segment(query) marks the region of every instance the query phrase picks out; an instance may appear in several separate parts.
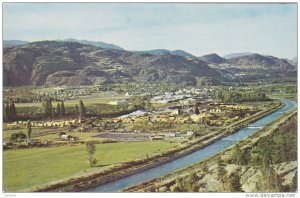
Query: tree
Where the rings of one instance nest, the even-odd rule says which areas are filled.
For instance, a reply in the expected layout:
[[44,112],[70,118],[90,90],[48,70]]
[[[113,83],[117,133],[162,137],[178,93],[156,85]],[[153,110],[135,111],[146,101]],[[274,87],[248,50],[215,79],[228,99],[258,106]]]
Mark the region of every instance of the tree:
[[217,169],[217,176],[218,180],[222,183],[223,191],[227,190],[225,189],[225,185],[227,181],[227,172],[225,168],[223,167],[225,166],[221,158],[219,157],[217,161],[218,168]]
[[149,102],[146,102],[145,106],[148,111],[153,111],[154,109],[153,105]]
[[81,99],[79,102],[79,110],[80,116],[82,119],[85,115],[85,108],[83,103]]
[[247,162],[247,158],[246,160],[245,155],[243,151],[239,148],[238,144],[237,143],[234,147],[234,149],[232,155],[233,162],[238,165],[245,165]]
[[52,107],[52,118],[54,118],[56,113],[55,111],[55,107]]
[[199,177],[198,177],[196,172],[194,172],[190,174],[187,179],[185,189],[186,187],[187,192],[195,192],[197,187],[195,184],[199,179]]
[[203,162],[202,167],[202,173],[205,174],[209,171],[208,168],[207,163],[205,162]]
[[86,150],[88,154],[88,159],[91,167],[93,167],[97,162],[97,161],[94,156],[95,154],[96,149],[95,142],[93,141],[87,141],[86,144]]
[[52,116],[52,103],[51,99],[47,98],[42,104],[42,108],[44,108],[45,116],[45,117],[49,117]]
[[75,110],[75,116],[78,116],[79,114],[79,108],[77,104],[76,103]]
[[61,101],[61,116],[64,116],[65,114],[65,110],[64,101]]
[[10,110],[10,116],[11,120],[17,119],[16,118],[17,114],[14,102],[12,101],[10,104],[9,110],[10,108],[9,112]]
[[60,103],[57,103],[56,112],[59,117],[61,114],[61,110]]
[[243,192],[241,183],[240,182],[240,175],[238,174],[239,170],[238,170],[234,172],[230,175],[229,180],[229,187],[228,187],[230,192]]
[[181,178],[176,178],[175,184],[170,187],[171,192],[183,192],[183,183],[182,185],[183,179]]
[[196,105],[194,112],[197,116],[198,115],[200,114],[198,107]]
[[29,119],[27,122],[27,134],[29,139],[30,139],[32,130],[31,126],[31,122]]
[[10,119],[10,107],[8,102],[6,102],[4,106],[4,119],[5,121],[9,121]]
[[10,138],[11,141],[20,141],[27,138],[26,136],[27,135],[21,132],[17,133],[13,133]]
[[26,136],[27,135],[21,132],[19,132],[18,135],[18,140],[20,141],[27,138]]

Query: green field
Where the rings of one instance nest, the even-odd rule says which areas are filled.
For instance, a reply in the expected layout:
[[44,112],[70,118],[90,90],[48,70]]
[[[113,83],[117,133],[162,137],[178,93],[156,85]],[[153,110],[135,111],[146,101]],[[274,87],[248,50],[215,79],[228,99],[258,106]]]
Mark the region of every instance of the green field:
[[[85,105],[100,104],[107,104],[111,101],[120,100],[126,99],[126,97],[121,96],[117,96],[115,97],[94,97],[96,98],[88,97],[82,97],[78,99],[74,100],[67,100],[64,102],[66,106],[74,106],[77,104],[79,104],[79,100],[82,100]],[[36,102],[38,103],[15,103],[15,106],[18,107],[41,107],[42,103],[40,102]],[[52,104],[56,105],[56,102],[52,102]]]
[[3,190],[7,192],[16,192],[21,191],[24,189],[43,184],[63,178],[82,173],[86,171],[103,167],[120,162],[130,160],[156,152],[166,150],[176,145],[165,142],[158,142],[137,142],[123,143],[101,144],[97,145],[96,150],[96,159],[98,160],[97,167],[91,169],[87,160],[87,156],[84,145],[76,146],[65,146],[54,148],[40,148],[16,150],[3,151]]

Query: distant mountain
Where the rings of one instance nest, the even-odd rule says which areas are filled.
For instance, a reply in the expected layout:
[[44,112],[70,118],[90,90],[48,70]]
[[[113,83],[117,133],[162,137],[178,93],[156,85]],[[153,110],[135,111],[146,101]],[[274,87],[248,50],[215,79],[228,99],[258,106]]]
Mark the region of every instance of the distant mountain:
[[296,57],[291,60],[291,61],[297,64],[298,60],[298,58]]
[[164,55],[168,54],[181,56],[186,57],[193,57],[195,56],[191,54],[182,50],[176,50],[172,51],[164,49],[157,49],[153,50],[141,51],[136,51],[134,52],[141,53],[146,53],[156,55]]
[[29,43],[28,41],[16,40],[3,40],[3,48],[12,47],[23,45]]
[[215,64],[225,63],[226,61],[226,59],[221,57],[217,54],[213,53],[214,54],[203,55],[205,56],[200,57],[200,59],[208,63]]
[[84,44],[92,45],[98,47],[104,48],[105,49],[109,49],[124,50],[124,49],[116,45],[102,42],[100,41],[95,41],[83,40],[79,40],[71,38],[67,39],[61,40],[58,41],[71,42],[76,42]]
[[296,66],[298,64],[292,60],[286,59],[282,59],[288,62],[290,64]]
[[223,56],[225,59],[229,59],[237,57],[245,56],[249,55],[253,55],[254,53],[247,52],[243,52],[241,53],[233,53]]
[[136,53],[121,50],[105,49],[76,42],[40,41],[12,48],[5,48],[3,52],[3,68],[4,86],[43,85],[85,85],[114,83],[139,82],[174,83],[172,84],[184,83],[192,85],[201,84],[217,84],[221,81],[227,80],[228,72],[225,76],[220,70],[211,68],[202,61],[195,62],[181,56],[168,54],[162,55],[156,55]]
[[272,56],[268,56],[257,54],[248,55],[236,57],[230,59],[225,63],[214,66],[214,68],[223,69],[231,72],[237,75],[242,76],[247,79],[256,79],[272,77],[273,78],[281,77],[285,76],[294,77],[296,76],[296,67],[288,62],[288,61],[284,59],[280,59]]

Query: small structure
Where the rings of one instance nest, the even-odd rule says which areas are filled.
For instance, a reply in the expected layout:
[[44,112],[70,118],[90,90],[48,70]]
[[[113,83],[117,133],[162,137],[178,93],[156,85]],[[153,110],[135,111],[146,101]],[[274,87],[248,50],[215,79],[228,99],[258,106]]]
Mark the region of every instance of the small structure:
[[187,136],[194,136],[195,134],[195,132],[193,131],[187,131]]
[[114,105],[124,105],[128,104],[128,101],[124,100],[119,100],[121,101],[110,101],[109,104]]
[[173,111],[172,109],[171,115],[179,115],[179,109],[174,109]]
[[61,137],[62,138],[60,139],[69,140],[71,136],[67,134],[62,134]]
[[161,136],[150,136],[149,138],[153,141],[162,140],[165,138]]
[[180,104],[183,105],[190,105],[195,103],[196,101],[196,99],[190,98],[186,98],[188,99],[180,100]]
[[159,134],[162,135],[166,137],[176,137],[177,133],[176,135],[176,132],[167,132]]

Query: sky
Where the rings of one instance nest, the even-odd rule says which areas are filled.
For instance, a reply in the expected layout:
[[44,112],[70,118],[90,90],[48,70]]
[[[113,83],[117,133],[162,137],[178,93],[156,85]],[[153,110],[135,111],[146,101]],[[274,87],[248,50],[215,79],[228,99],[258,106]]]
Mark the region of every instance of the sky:
[[74,38],[112,43],[128,50],[139,50],[162,49],[174,50],[179,49],[184,50],[197,56],[213,53],[221,55],[240,52],[253,52],[291,59],[297,56],[297,4],[209,4],[191,3],[187,4],[181,3],[3,3],[3,40],[21,40],[32,41]]

